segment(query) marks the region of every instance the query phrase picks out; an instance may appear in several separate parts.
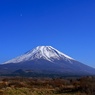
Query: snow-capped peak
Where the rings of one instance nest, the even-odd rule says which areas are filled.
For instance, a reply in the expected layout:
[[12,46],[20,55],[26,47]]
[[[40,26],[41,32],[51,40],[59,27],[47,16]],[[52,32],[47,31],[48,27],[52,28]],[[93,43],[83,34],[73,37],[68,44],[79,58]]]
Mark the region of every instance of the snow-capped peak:
[[43,58],[44,59],[52,62],[54,59],[61,60],[59,59],[70,60],[74,60],[74,59],[59,51],[51,46],[39,46],[37,47],[32,50],[31,50],[24,54],[20,56],[6,62],[5,63],[5,64],[10,63],[17,63],[26,61],[30,61],[35,59],[39,59]]

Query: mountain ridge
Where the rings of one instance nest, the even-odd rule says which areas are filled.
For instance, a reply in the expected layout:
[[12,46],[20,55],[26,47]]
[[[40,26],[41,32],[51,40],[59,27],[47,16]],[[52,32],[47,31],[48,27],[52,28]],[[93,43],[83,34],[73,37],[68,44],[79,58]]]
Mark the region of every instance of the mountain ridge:
[[9,73],[7,74],[11,73],[10,74],[16,71],[19,71],[21,69],[25,71],[30,70],[28,71],[33,71],[35,74],[35,72],[38,73],[53,74],[74,75],[95,75],[95,69],[72,58],[65,54],[50,46],[39,46],[31,50],[20,56],[8,61],[1,65],[0,66],[0,74],[4,74]]
[[52,58],[53,58],[57,59],[55,58],[59,59],[63,57],[64,58],[70,60],[68,59],[74,60],[74,59],[63,53],[59,51],[51,46],[37,46],[37,47],[29,51],[24,54],[13,59],[3,63],[6,63],[4,64],[9,63],[15,63],[23,61],[28,61],[26,60],[30,61],[29,60],[37,59],[38,58],[39,59],[43,57],[43,58],[52,62]]

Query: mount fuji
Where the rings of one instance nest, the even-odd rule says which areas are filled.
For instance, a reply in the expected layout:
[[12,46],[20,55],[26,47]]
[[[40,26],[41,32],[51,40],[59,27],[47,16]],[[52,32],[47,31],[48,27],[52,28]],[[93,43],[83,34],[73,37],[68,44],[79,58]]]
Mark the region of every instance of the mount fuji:
[[74,59],[70,57],[65,54],[62,53],[54,48],[50,46],[40,46],[36,47],[36,48],[25,53],[25,54],[13,59],[6,62],[5,63],[5,64],[12,63],[18,63],[28,61],[42,59],[46,60],[50,62],[53,62],[55,60],[63,60],[61,59],[69,61],[74,60]]
[[31,71],[31,75],[33,73],[46,74],[54,74],[71,75],[95,75],[95,69],[84,64],[80,62],[79,62],[65,54],[50,46],[39,46],[35,48],[34,49],[29,51],[24,54],[13,59],[6,62],[1,65],[0,66],[0,74],[10,74],[22,72],[30,74]]

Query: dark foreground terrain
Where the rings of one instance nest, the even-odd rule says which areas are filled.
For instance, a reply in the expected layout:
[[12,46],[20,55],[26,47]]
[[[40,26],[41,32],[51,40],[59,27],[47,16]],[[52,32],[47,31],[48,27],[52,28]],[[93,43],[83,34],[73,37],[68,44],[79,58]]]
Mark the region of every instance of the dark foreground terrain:
[[0,80],[0,95],[95,95],[95,77],[91,77],[93,76],[89,77],[75,78],[32,78],[16,77],[1,77]]

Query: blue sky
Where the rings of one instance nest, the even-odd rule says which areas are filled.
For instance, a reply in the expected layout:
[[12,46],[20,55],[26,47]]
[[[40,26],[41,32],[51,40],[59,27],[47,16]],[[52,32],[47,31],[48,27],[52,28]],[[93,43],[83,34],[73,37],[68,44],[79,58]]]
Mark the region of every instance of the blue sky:
[[4,62],[10,59],[22,54],[27,51],[40,45],[50,45],[63,52],[79,61],[84,63],[90,66],[95,67],[95,0],[1,0],[0,3],[0,63]]

